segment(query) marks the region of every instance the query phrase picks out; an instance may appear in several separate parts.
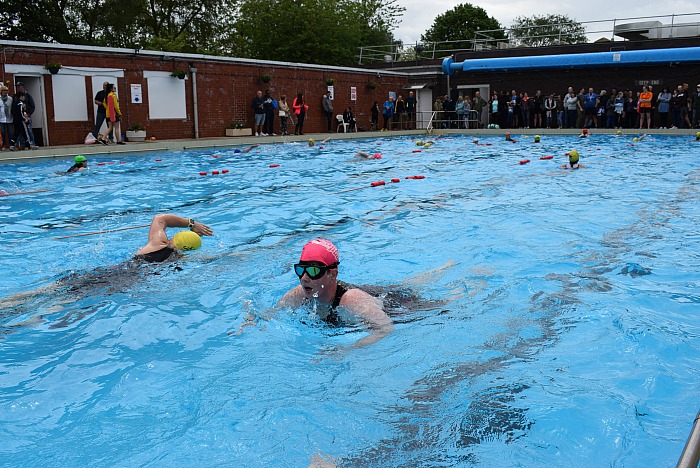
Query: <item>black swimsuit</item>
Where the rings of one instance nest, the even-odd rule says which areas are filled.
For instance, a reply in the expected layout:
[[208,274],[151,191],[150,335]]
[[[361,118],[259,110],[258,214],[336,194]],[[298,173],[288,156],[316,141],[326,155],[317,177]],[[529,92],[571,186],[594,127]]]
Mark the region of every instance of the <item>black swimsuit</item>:
[[140,255],[135,255],[134,259],[142,260],[148,263],[159,263],[163,262],[172,256],[177,250],[169,246],[168,246],[156,251]]

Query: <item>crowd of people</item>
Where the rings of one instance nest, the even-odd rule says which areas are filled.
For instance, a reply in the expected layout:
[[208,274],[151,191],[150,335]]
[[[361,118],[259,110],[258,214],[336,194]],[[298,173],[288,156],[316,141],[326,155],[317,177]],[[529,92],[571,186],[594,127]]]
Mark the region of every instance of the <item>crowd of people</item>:
[[[539,89],[532,97],[526,92],[494,92],[488,104],[489,124],[501,128],[638,128],[642,129],[661,128],[700,128],[700,83],[692,93],[688,84],[684,83],[672,90],[666,87],[656,94],[651,85],[644,85],[638,90],[619,90],[612,88],[609,94],[606,89],[596,92],[593,87],[580,89],[577,94],[572,86],[563,94],[552,94],[545,96]],[[447,121],[448,128],[454,126],[459,119],[448,97],[442,104],[442,111],[445,116],[439,121]]]
[[9,96],[9,88],[5,85],[0,86],[0,105],[2,108],[0,111],[0,131],[2,134],[2,151],[11,150],[36,149],[33,131],[32,130],[32,116],[36,107],[33,97],[27,92],[22,82],[15,82],[15,96]]
[[[275,99],[269,89],[264,92],[259,89],[251,103],[254,114],[254,120],[255,136],[276,136],[275,128],[276,114],[279,118],[279,131],[282,136],[288,135],[288,123],[295,125],[294,135],[304,135],[303,131],[304,121],[309,108],[303,93],[299,93],[290,107],[284,95],[280,96],[279,100]],[[382,130],[380,131],[411,129],[415,129],[415,115],[417,102],[413,91],[410,91],[405,101],[402,95],[398,95],[395,100],[393,94],[388,97],[381,109],[378,101],[375,101],[369,111],[371,118],[369,130]],[[332,132],[334,123],[341,125],[347,125],[347,131],[354,132],[366,129],[357,126],[357,120],[350,105],[334,117],[335,111],[330,90],[321,97],[320,104],[320,109],[326,121],[328,133]],[[383,115],[383,127],[379,126],[379,114]]]

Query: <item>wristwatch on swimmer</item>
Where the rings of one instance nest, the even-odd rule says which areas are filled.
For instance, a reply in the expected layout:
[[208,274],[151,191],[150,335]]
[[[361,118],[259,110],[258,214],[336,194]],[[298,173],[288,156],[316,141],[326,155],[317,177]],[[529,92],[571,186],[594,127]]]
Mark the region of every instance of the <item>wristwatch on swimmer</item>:
[[188,227],[191,231],[193,229],[195,224],[195,220],[188,218]]

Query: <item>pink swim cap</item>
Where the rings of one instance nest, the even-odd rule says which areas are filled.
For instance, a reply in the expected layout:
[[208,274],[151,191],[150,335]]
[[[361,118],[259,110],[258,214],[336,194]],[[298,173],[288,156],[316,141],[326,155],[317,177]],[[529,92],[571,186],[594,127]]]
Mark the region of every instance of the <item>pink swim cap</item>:
[[301,253],[300,262],[320,262],[327,266],[328,266],[340,263],[338,249],[329,240],[323,239],[314,239],[306,244],[303,248]]

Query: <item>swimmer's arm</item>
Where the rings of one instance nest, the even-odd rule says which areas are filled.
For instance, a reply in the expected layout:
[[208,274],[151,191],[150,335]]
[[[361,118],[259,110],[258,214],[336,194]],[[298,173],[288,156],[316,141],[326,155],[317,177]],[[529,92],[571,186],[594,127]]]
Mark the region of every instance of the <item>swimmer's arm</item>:
[[355,154],[355,158],[356,157],[370,158],[370,154],[369,154],[365,152],[358,152]]
[[329,142],[332,138],[333,137],[329,137],[321,141],[321,143],[325,143]]
[[247,153],[254,149],[255,148],[259,146],[258,144],[254,144],[242,150],[241,153]]
[[298,308],[303,304],[305,297],[303,289],[301,285],[298,285],[287,292],[277,303],[275,307],[278,308]]
[[371,296],[366,292],[359,289],[349,289],[343,296],[340,305],[361,318],[370,327],[370,335],[366,336],[350,346],[348,349],[363,347],[373,344],[394,331],[394,326],[391,320],[382,308],[381,301]]
[[[137,255],[142,253],[142,250],[148,247],[154,248],[155,247],[162,248],[170,243],[165,231],[169,227],[188,227],[190,219],[170,214],[157,214],[153,219],[150,228],[148,238],[148,244],[140,249]],[[199,222],[195,221],[191,231],[203,236],[212,236],[213,232],[210,227]]]

